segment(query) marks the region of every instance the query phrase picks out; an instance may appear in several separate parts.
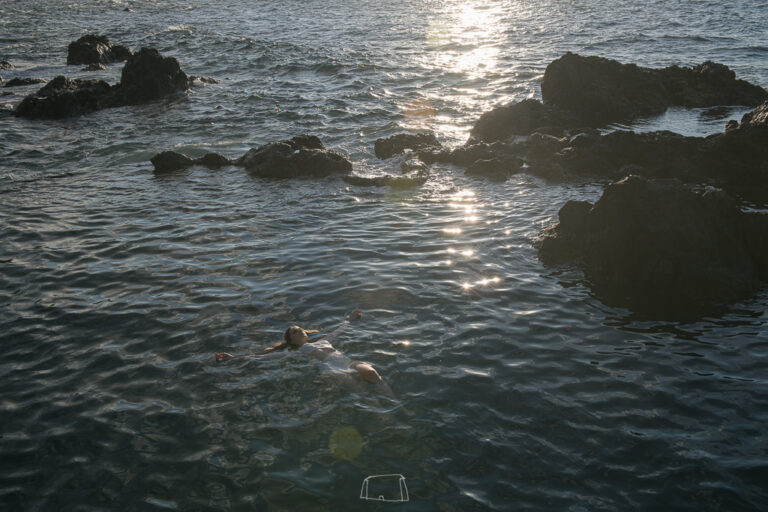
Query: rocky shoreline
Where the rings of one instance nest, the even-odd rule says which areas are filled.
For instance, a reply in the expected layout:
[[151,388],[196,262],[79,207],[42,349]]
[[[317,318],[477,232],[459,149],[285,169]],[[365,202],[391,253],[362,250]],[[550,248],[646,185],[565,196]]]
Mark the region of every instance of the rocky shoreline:
[[[589,285],[605,302],[643,314],[675,318],[699,315],[749,297],[768,283],[768,214],[742,212],[746,203],[768,206],[768,91],[738,79],[726,66],[708,61],[693,68],[674,67],[655,70],[595,57],[583,57],[569,53],[548,65],[542,84],[543,103],[533,99],[502,106],[480,116],[465,146],[447,150],[429,134],[402,134],[375,142],[377,157],[407,152],[427,163],[442,162],[465,168],[465,174],[502,182],[515,173],[524,172],[557,181],[588,177],[610,181],[597,203],[568,202],[560,209],[558,222],[544,229],[534,243],[544,265],[574,265],[583,269]],[[756,107],[741,119],[728,121],[723,132],[705,137],[687,137],[668,131],[645,133],[622,131],[601,132],[608,124],[658,114],[675,105],[689,107],[740,105]]]
[[[607,181],[603,196],[594,204],[569,202],[560,209],[559,222],[543,230],[535,244],[545,265],[580,265],[595,293],[609,302],[638,311],[671,313],[709,308],[746,298],[768,281],[768,214],[742,212],[744,204],[768,205],[768,91],[737,78],[727,66],[708,61],[694,67],[644,68],[603,58],[566,54],[548,65],[542,83],[542,101],[530,99],[502,106],[480,115],[463,147],[445,148],[432,133],[399,134],[375,140],[374,153],[380,159],[400,158],[401,176],[366,177],[351,175],[353,164],[344,154],[326,148],[317,136],[303,135],[253,148],[235,161],[214,153],[195,159],[167,150],[151,158],[155,174],[166,174],[198,165],[213,169],[236,166],[259,178],[327,177],[335,174],[353,186],[419,187],[429,179],[431,164],[445,163],[464,168],[466,174],[501,182],[520,171],[556,181],[587,177]],[[71,80],[60,75],[20,102],[14,115],[34,119],[58,119],[111,107],[138,104],[190,88],[191,81],[176,60],[146,47],[134,53],[99,36],[87,36],[71,44],[68,62],[96,65],[125,60],[120,83],[112,85],[96,80]],[[716,107],[737,104],[754,108],[739,121],[729,120],[723,132],[704,137],[689,137],[667,131],[649,132],[611,131],[608,125],[663,113],[669,106]]]

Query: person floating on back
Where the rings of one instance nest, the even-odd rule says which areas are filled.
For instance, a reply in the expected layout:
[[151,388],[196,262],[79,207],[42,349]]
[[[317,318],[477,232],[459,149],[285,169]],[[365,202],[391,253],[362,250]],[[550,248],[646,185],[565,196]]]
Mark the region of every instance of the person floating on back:
[[381,385],[388,394],[392,394],[375,368],[368,363],[352,360],[332,346],[329,340],[335,339],[351,322],[360,319],[362,314],[358,308],[350,313],[342,324],[330,334],[317,340],[309,341],[308,334],[318,331],[308,331],[296,325],[289,326],[284,333],[284,340],[264,350],[262,354],[233,355],[225,352],[215,353],[216,362],[223,362],[231,359],[244,357],[255,358],[268,358],[285,355],[280,352],[286,350],[297,351],[320,361],[331,370],[347,373],[356,373],[365,381],[374,384]]

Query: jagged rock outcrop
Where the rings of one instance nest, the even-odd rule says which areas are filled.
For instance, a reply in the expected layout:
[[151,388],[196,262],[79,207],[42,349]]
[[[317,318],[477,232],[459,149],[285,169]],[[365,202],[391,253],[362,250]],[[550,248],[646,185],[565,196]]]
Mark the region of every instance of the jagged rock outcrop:
[[683,184],[677,180],[652,180],[637,176],[629,176],[607,187],[595,205],[579,201],[568,201],[559,212],[559,223],[544,230],[536,243],[541,260],[547,265],[572,263],[582,267],[595,292],[609,304],[624,306],[639,312],[675,316],[698,312],[747,298],[768,281],[768,214],[741,212],[738,202],[722,190]]
[[352,163],[341,153],[326,148],[318,137],[310,135],[301,135],[285,141],[274,142],[249,150],[245,155],[233,161],[214,153],[210,153],[198,159],[193,159],[173,151],[166,151],[154,156],[151,160],[156,173],[165,173],[185,169],[194,165],[201,165],[212,169],[216,169],[228,165],[243,167],[253,176],[274,178],[313,177],[322,177],[334,174],[345,174],[352,170]]
[[[584,176],[592,176],[616,180],[631,173],[654,178],[676,178],[688,183],[699,183],[713,185],[743,199],[760,204],[768,204],[768,100],[744,116],[741,123],[734,120],[728,122],[724,132],[706,137],[690,137],[667,131],[640,133],[625,131],[617,131],[601,134],[598,130],[588,129],[568,137],[559,137],[545,133],[535,132],[527,136],[515,136],[492,142],[471,142],[452,150],[428,151],[416,154],[427,163],[444,162],[467,168],[467,174],[487,177],[495,181],[502,181],[511,174],[522,171],[551,180],[560,180]],[[530,105],[524,111],[535,112],[538,107]]]
[[562,135],[565,130],[578,128],[584,125],[579,119],[560,108],[544,104],[535,99],[527,99],[520,102],[502,106],[482,114],[471,130],[468,144],[473,144],[479,142],[489,142],[502,141],[514,136],[527,136],[535,132]]
[[376,156],[380,159],[386,159],[397,154],[403,153],[407,150],[416,151],[431,151],[440,149],[441,145],[433,133],[419,133],[417,134],[398,134],[390,137],[377,139],[374,145],[374,149]]
[[45,83],[45,79],[35,78],[24,78],[18,77],[9,80],[2,86],[7,87],[13,87],[31,85]]
[[128,58],[122,70],[120,86],[125,99],[126,104],[135,104],[154,100],[172,93],[187,90],[190,85],[189,78],[181,68],[179,63],[174,57],[163,57],[157,50],[150,48],[142,48],[140,51]]
[[83,114],[118,105],[120,96],[115,89],[103,80],[84,79],[70,79],[63,76],[57,76],[35,93],[24,98],[13,113],[18,117],[37,119],[60,119]]
[[573,114],[586,126],[600,126],[610,123],[661,114],[670,106],[701,107],[724,105],[736,105],[755,106],[768,99],[768,92],[763,88],[735,78],[735,73],[725,65],[707,61],[692,68],[674,66],[661,69],[642,68],[634,64],[624,64],[605,58],[567,53],[547,66],[541,85],[543,102]]
[[58,76],[37,92],[24,98],[14,113],[16,116],[34,119],[58,119],[87,113],[106,108],[140,103],[154,100],[169,94],[186,90],[189,86],[189,79],[175,58],[162,56],[154,49],[144,48],[129,57],[122,71],[121,82],[112,86],[101,80],[68,79],[62,76]]
[[280,178],[289,178],[303,176],[322,177],[334,174],[343,174],[352,171],[352,163],[343,155],[335,151],[326,149],[318,137],[303,135],[285,141],[269,143],[261,147],[252,149],[235,162],[244,167],[252,175],[261,177]]
[[561,137],[608,124],[661,114],[670,106],[703,107],[730,105],[757,106],[768,99],[768,91],[758,86],[736,78],[734,72],[724,65],[708,61],[692,68],[674,66],[661,69],[645,68],[600,57],[586,57],[571,53],[567,53],[547,66],[541,86],[543,103],[532,99],[501,106],[483,114],[471,129],[469,143],[504,141],[514,136],[526,136],[536,132]]
[[105,64],[127,60],[132,54],[131,50],[124,46],[120,45],[113,45],[106,36],[94,34],[88,34],[81,37],[68,45],[67,64],[72,65],[82,64],[86,65]]
[[603,135],[595,134],[574,139],[565,147],[550,155],[551,160],[572,175],[592,175],[616,178],[626,175],[628,170],[650,177],[674,177],[686,182],[709,184],[726,190],[730,193],[752,202],[768,204],[768,101],[743,116],[742,122],[729,122],[724,132],[706,137],[688,137],[670,132],[639,133],[619,131]]

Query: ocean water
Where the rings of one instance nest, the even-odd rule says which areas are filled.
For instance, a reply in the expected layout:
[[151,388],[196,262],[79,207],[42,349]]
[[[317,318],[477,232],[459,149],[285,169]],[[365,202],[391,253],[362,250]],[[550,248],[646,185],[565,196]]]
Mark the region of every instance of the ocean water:
[[[0,509],[7,510],[651,510],[765,510],[768,475],[768,338],[767,291],[714,316],[685,322],[647,319],[601,303],[576,270],[545,268],[530,243],[567,200],[599,198],[602,182],[549,183],[523,173],[500,185],[465,177],[461,169],[436,164],[426,185],[409,191],[348,186],[340,180],[264,180],[232,167],[156,177],[148,158],[168,148],[196,157],[212,150],[233,158],[258,145],[308,132],[351,157],[357,175],[398,174],[399,160],[378,161],[373,154],[374,139],[406,131],[432,130],[448,146],[462,144],[478,115],[500,103],[540,96],[539,82],[548,63],[568,50],[655,67],[722,61],[750,82],[768,87],[768,10],[761,1],[707,2],[400,0],[385,2],[335,0],[63,2],[19,0],[0,3],[0,57],[15,65],[0,76],[119,78],[120,63],[96,73],[65,65],[67,43],[93,31],[134,49],[148,45],[177,58],[186,72],[220,80],[148,105],[112,109],[61,121],[27,121],[6,112],[40,86],[0,89],[0,295]],[[374,364],[393,391],[393,398],[290,354],[285,359],[214,362],[213,352],[252,353],[276,341],[291,322],[328,333],[356,306],[364,315],[334,342],[347,356]],[[712,134],[745,111],[736,107],[723,114],[678,110],[636,124],[635,129],[670,129],[693,135]],[[359,499],[366,476],[403,474],[410,501],[376,503]]]

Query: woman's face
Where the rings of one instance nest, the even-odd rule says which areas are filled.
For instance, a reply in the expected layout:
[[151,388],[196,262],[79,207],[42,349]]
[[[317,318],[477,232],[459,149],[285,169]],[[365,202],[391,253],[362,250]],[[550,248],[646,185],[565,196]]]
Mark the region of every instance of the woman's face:
[[291,326],[288,331],[289,332],[290,344],[295,347],[299,347],[304,344],[307,343],[308,339],[307,332],[306,334],[305,330],[298,326]]

